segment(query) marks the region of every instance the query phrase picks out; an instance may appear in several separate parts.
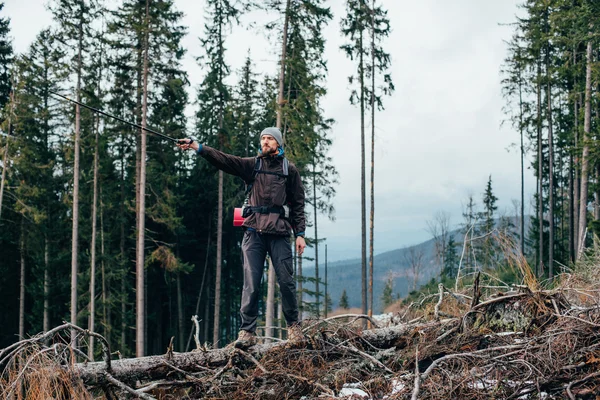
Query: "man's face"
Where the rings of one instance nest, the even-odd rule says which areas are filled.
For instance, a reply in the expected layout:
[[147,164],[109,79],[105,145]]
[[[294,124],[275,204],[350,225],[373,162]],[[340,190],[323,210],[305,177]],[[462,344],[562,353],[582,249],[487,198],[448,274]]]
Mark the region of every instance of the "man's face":
[[261,148],[264,155],[274,154],[277,152],[278,144],[278,143],[274,137],[270,135],[263,135],[260,140]]

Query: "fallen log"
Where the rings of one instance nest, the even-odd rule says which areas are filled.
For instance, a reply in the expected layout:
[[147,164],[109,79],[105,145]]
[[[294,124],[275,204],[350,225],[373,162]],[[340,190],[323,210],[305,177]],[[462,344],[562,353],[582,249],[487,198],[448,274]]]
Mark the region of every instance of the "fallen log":
[[[150,356],[117,360],[112,360],[110,373],[116,379],[127,382],[148,381],[163,379],[174,372],[175,368],[189,373],[193,373],[207,368],[212,370],[226,366],[235,356],[235,365],[239,368],[246,368],[251,367],[253,363],[243,357],[237,357],[233,347],[220,349],[188,352],[184,353],[170,352],[164,355]],[[319,340],[335,346],[350,340],[365,343],[369,346],[383,350],[393,348],[404,348],[408,343],[405,336],[416,329],[431,329],[447,323],[449,320],[434,321],[419,325],[407,324],[358,332],[346,330],[342,331],[322,331]],[[87,385],[94,386],[101,386],[108,383],[105,374],[106,362],[86,362],[76,364],[72,368],[72,373]],[[257,360],[262,359],[268,352],[288,348],[287,340],[278,343],[258,344],[248,349],[247,353]],[[324,344],[317,344],[317,340],[307,341],[305,348],[321,348]]]

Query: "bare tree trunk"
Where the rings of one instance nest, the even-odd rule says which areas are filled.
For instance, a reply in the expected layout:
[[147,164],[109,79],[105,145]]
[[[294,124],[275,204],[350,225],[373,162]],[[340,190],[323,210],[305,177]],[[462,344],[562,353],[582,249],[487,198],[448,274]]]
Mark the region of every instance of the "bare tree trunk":
[[220,310],[221,296],[222,250],[222,239],[223,199],[223,171],[219,170],[218,177],[218,199],[217,222],[217,232],[216,257],[215,295],[214,317],[213,332],[213,348],[219,348],[220,324]]
[[3,167],[0,184],[0,217],[2,212],[3,196],[6,179],[6,175],[8,168],[8,159],[9,145],[10,137],[12,129],[12,116],[14,112],[15,101],[14,98],[14,91],[11,91],[10,96],[11,106],[11,110],[7,118],[8,122],[7,127],[8,128],[7,132],[9,136],[7,136],[6,142],[3,154],[2,163]]
[[314,222],[315,238],[314,236],[315,244],[315,283],[316,311],[316,318],[320,318],[320,305],[319,282],[319,267],[318,250],[319,246],[318,237],[318,212],[317,208],[316,173],[316,161],[313,153],[313,183],[312,187],[313,191],[313,204]]
[[[10,138],[7,138],[7,141],[5,145],[3,154],[2,163],[3,167],[0,184],[0,215],[1,217],[2,209],[3,197],[4,189],[6,178],[6,172],[8,168],[7,161],[8,163],[8,158],[9,142]],[[9,119],[9,124],[8,122],[9,129],[9,133],[10,131],[10,116]]]
[[[98,187],[98,174],[99,152],[99,118],[96,126],[95,139],[94,166],[93,175],[93,190],[92,213],[92,231],[90,255],[90,279],[89,288],[90,294],[89,313],[88,328],[91,332],[95,332],[95,323],[96,305],[95,301],[96,293],[96,252],[97,222]],[[93,361],[94,347],[94,336],[89,337],[88,357]]]
[[[273,289],[267,291],[267,297],[265,319],[265,337],[273,337],[273,332],[272,330],[275,311],[274,309],[275,295],[275,286],[276,277],[274,269],[271,258],[269,255],[268,260],[268,278],[269,286],[273,285]],[[270,339],[266,339],[265,342],[270,343]]]
[[[574,262],[577,257],[577,252],[579,240],[578,232],[579,228],[580,198],[580,160],[577,153],[575,153],[573,164],[573,171],[574,175],[573,180],[573,248],[572,261]],[[577,150],[580,144],[578,127],[579,119],[579,107],[580,102],[578,98],[575,98],[574,105],[574,114],[575,118],[574,131],[575,129],[574,135],[575,141],[574,146]]]
[[553,269],[554,257],[554,175],[554,166],[553,131],[552,108],[552,96],[550,80],[549,49],[547,49],[546,60],[546,74],[547,80],[546,84],[547,100],[547,111],[548,133],[548,146],[549,190],[549,203],[548,207],[549,211],[549,241],[548,246],[549,250],[548,273],[548,277],[552,280],[554,273]]
[[[72,247],[71,270],[71,313],[70,317],[72,325],[77,325],[78,281],[78,233],[79,211],[79,180],[80,158],[80,106],[76,103],[75,129],[74,152],[73,183],[72,225]],[[81,78],[82,50],[82,28],[80,22],[80,35],[78,55],[78,68],[77,77],[76,98],[79,103],[80,99]],[[72,346],[77,347],[74,331],[73,330],[71,337]]]
[[177,292],[177,300],[178,322],[178,340],[179,344],[178,347],[180,351],[184,351],[184,323],[183,319],[184,317],[183,302],[182,293],[180,272],[177,272],[176,276]]
[[328,263],[327,254],[327,244],[325,244],[325,277],[324,286],[325,284],[324,297],[325,301],[324,302],[325,305],[324,310],[324,318],[327,318],[328,314],[328,308],[329,304],[328,299],[328,268],[327,261]]
[[359,35],[359,65],[360,97],[361,140],[361,276],[362,290],[361,292],[362,314],[368,314],[367,293],[367,267],[366,263],[367,253],[366,215],[366,181],[365,171],[366,167],[365,134],[365,87],[364,70],[363,47],[363,31],[361,28]]
[[583,149],[581,167],[580,207],[577,258],[579,260],[585,247],[585,238],[587,222],[588,183],[589,175],[589,167],[590,149],[589,145],[591,122],[591,94],[592,44],[591,39],[587,45],[586,79],[585,94],[585,107],[584,126]]
[[279,339],[283,339],[282,318],[283,320],[282,301],[278,302],[277,313],[277,323],[278,331],[277,336]]
[[374,22],[375,8],[375,2],[373,0],[372,4],[371,33],[371,97],[370,101],[371,111],[371,164],[370,187],[370,197],[371,201],[370,216],[369,251],[369,300],[368,315],[372,317],[373,309],[373,299],[374,249],[374,216],[375,212],[374,185],[374,179],[375,175],[374,170],[375,140],[375,26]]
[[22,216],[21,224],[20,241],[20,283],[19,306],[19,336],[20,340],[25,339],[25,296],[26,276],[25,245],[25,225],[24,221],[25,217]]
[[[145,322],[145,284],[144,253],[145,231],[145,197],[146,175],[146,141],[147,137],[145,129],[141,129],[140,134],[141,138],[140,159],[139,196],[136,256],[136,356],[141,357],[145,355],[145,333],[146,329]],[[149,0],[146,0],[145,39],[143,78],[142,123],[142,127],[146,128],[147,105],[148,99],[148,59],[150,22],[149,21]]]
[[541,68],[538,62],[537,71],[537,136],[538,158],[538,206],[539,240],[537,274],[537,276],[542,276],[543,272],[543,251],[544,247],[543,232],[543,220],[544,216],[543,211],[543,160],[541,118],[541,86],[540,82],[541,74]]
[[[297,288],[298,305],[300,314],[300,319],[302,318],[303,308],[303,286],[302,279],[298,279]],[[303,261],[302,255],[298,255],[297,258],[297,275],[298,277],[302,277],[302,259]]]
[[49,272],[49,243],[46,235],[44,238],[44,283],[43,281],[44,289],[44,300],[43,323],[43,331],[46,332],[50,329],[50,322],[49,313],[50,307],[49,303],[50,293],[50,288],[49,279],[50,281]]
[[524,137],[523,108],[522,85],[521,76],[519,76],[519,114],[520,122],[519,126],[520,136],[520,151],[521,173],[521,207],[520,236],[520,244],[521,254],[525,255],[525,245],[524,210],[525,193],[524,174]]
[[105,260],[105,240],[104,233],[102,191],[100,186],[99,190],[100,196],[100,227],[101,249],[101,261],[102,297],[104,336],[109,343],[111,343],[111,337],[112,325],[110,315],[110,311],[108,307],[108,288],[106,279]]

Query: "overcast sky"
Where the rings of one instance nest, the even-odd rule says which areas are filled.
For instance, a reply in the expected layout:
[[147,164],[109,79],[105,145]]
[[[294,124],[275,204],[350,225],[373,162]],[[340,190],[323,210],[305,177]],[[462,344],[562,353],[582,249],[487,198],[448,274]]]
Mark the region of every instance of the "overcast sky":
[[[437,211],[450,213],[452,225],[457,226],[462,220],[462,208],[471,193],[480,206],[484,188],[491,174],[500,212],[514,213],[513,200],[520,200],[520,163],[517,147],[511,147],[520,137],[508,124],[501,126],[503,120],[500,67],[506,55],[505,41],[511,37],[511,28],[502,24],[514,22],[519,0],[482,1],[478,0],[384,0],[393,31],[383,47],[392,55],[392,76],[396,89],[394,95],[384,99],[385,110],[376,116],[375,254],[418,243],[429,238],[426,227]],[[320,216],[318,236],[327,238],[329,261],[360,257],[360,117],[358,109],[350,105],[347,78],[355,68],[338,47],[345,42],[338,31],[345,8],[343,0],[327,1],[335,17],[323,32],[328,44],[324,56],[328,64],[327,95],[323,103],[326,117],[334,118],[332,157],[340,176],[335,203],[337,221],[331,222]],[[235,28],[226,41],[227,59],[234,72],[240,69],[249,51],[255,62],[257,72],[272,74],[277,69],[278,47],[267,40],[259,29]],[[17,53],[26,51],[38,32],[52,22],[44,0],[6,0],[4,14],[11,18],[12,35]],[[202,54],[198,37],[203,35],[203,2],[196,0],[175,0],[176,7],[186,14],[182,22],[189,29],[183,45],[188,50],[183,66],[189,73],[191,99],[204,74],[194,59]],[[526,213],[530,212],[535,183],[532,173],[529,169],[526,173]],[[263,17],[255,13],[242,19],[243,23]]]

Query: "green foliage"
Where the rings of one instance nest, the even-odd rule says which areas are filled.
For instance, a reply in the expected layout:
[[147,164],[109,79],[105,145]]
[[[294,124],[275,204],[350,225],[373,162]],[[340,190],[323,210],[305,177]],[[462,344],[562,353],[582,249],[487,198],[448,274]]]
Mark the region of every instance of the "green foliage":
[[460,260],[459,256],[457,252],[457,244],[454,240],[454,235],[450,235],[446,248],[445,257],[444,255],[443,277],[451,279],[455,278],[457,273]]
[[393,275],[390,273],[386,281],[381,297],[381,301],[383,305],[384,310],[389,306],[395,302],[395,300],[393,294]]
[[11,88],[10,83],[11,81],[10,76],[10,72],[13,61],[13,53],[12,44],[9,36],[10,32],[10,18],[1,17],[2,11],[4,7],[4,2],[0,2],[0,111],[3,110],[9,99],[9,95]]
[[338,304],[339,308],[346,309],[348,309],[349,308],[348,297],[345,289],[344,289],[341,296]]

